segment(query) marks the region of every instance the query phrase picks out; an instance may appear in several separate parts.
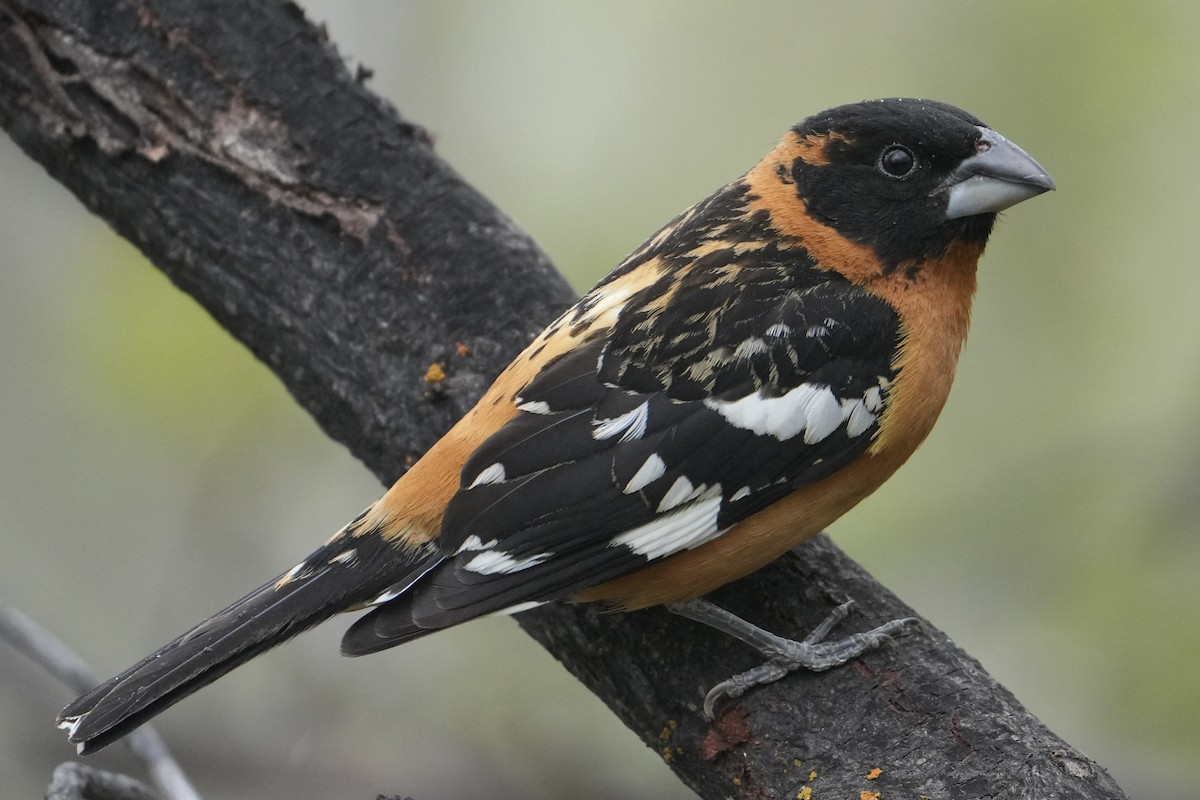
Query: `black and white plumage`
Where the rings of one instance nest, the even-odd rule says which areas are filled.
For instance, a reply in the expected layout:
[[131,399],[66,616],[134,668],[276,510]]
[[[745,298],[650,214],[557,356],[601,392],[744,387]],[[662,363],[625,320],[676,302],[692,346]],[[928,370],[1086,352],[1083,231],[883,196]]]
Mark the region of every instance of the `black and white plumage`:
[[[446,558],[414,592],[365,616],[347,635],[343,649],[352,654],[389,647],[417,634],[520,604],[552,601],[703,543],[798,487],[828,476],[865,451],[880,427],[901,339],[898,316],[888,305],[834,272],[818,268],[804,248],[782,246],[762,223],[743,226],[739,242],[765,244],[737,252],[732,245],[689,256],[699,242],[727,241],[729,225],[745,220],[746,184],[731,185],[657,237],[655,245],[637,253],[558,322],[587,342],[551,360],[516,398],[518,414],[478,448],[462,468],[461,487],[447,507],[438,544]],[[629,294],[627,277],[649,267],[661,276]],[[615,295],[624,296],[614,324],[603,329],[595,325]]]
[[717,695],[776,678],[797,665],[823,670],[880,643],[906,623],[900,621],[840,642],[788,643],[711,609],[699,596],[759,568],[830,523],[888,479],[929,433],[946,399],[967,329],[977,263],[998,211],[1054,187],[1042,169],[1025,152],[958,108],[921,100],[884,100],[836,108],[799,123],[752,171],[670,222],[547,329],[503,372],[477,405],[374,505],[304,561],[63,709],[59,722],[83,753],[97,749],[249,658],[338,612],[374,606],[345,635],[342,650],[351,655],[373,652],[484,614],[513,613],[550,601],[598,601],[626,611],[660,603],[739,636],[768,655],[769,666],[718,686]]

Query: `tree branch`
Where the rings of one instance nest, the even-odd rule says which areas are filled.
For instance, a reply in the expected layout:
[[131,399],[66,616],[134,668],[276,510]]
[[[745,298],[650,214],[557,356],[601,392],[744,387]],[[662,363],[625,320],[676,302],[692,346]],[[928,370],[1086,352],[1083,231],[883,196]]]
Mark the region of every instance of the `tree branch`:
[[[290,3],[151,0],[106,3],[103,13],[69,0],[0,0],[0,120],[21,147],[126,237],[279,375],[300,404],[387,483],[471,405],[504,363],[573,296],[534,244],[436,157],[428,137],[353,79],[323,37]],[[976,664],[930,625],[888,650],[827,674],[796,675],[732,704],[713,726],[696,711],[705,689],[757,658],[742,646],[657,610],[616,617],[592,608],[544,608],[521,616],[521,624],[596,693],[703,797],[794,797],[808,785],[830,797],[877,790],[885,796],[1119,798],[1122,792],[1104,771],[1049,732]],[[858,628],[913,614],[823,538],[718,594],[717,601],[778,633],[801,637],[839,601],[852,595],[861,610],[847,622]],[[447,378],[426,374],[435,361]]]

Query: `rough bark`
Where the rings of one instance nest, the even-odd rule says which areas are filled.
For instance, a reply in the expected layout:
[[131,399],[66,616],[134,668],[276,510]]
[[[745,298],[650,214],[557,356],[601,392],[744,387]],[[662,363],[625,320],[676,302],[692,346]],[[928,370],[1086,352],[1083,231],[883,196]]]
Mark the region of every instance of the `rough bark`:
[[[331,46],[294,5],[285,2],[0,0],[0,121],[20,146],[126,237],[279,375],[300,404],[387,483],[472,404],[501,365],[573,295],[534,244],[436,157],[428,137],[350,75]],[[814,795],[955,798],[1008,797],[1119,798],[1124,796],[1107,773],[1047,730],[943,635],[928,625],[893,647],[826,674],[794,676],[730,705],[712,726],[696,712],[705,688],[756,660],[743,646],[658,610],[616,617],[591,608],[551,608],[523,614],[521,624],[599,696],[698,793],[704,797],[793,798],[810,786]],[[802,636],[844,597],[855,597],[860,610],[843,625],[857,629],[913,614],[822,537],[771,567],[720,592],[716,600],[780,633]],[[426,372],[436,362],[446,379]]]

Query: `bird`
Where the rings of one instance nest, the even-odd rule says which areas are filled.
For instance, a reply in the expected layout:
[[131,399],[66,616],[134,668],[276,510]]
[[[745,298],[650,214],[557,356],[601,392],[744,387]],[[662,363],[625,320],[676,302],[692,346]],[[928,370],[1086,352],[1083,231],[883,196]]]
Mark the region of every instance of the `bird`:
[[595,603],[623,612],[658,606],[731,634],[764,655],[764,664],[717,684],[704,699],[704,715],[712,717],[716,703],[802,668],[821,670],[839,665],[913,628],[907,617],[833,642],[825,639],[850,610],[845,602],[802,642],[777,636],[703,599],[710,591],[763,567],[833,522],[887,480],[929,434],[947,399],[968,328],[978,262],[999,212],[1056,187],[1032,156],[974,116],[952,105],[924,99],[890,98],[846,104],[812,116],[792,127],[758,164],[664,226],[531,341],[469,412],[374,503],[300,562],[65,707],[57,720],[81,754],[98,750],[239,665],[340,611],[365,611],[346,631],[340,649],[350,657],[374,653],[481,616],[516,614],[546,603]]

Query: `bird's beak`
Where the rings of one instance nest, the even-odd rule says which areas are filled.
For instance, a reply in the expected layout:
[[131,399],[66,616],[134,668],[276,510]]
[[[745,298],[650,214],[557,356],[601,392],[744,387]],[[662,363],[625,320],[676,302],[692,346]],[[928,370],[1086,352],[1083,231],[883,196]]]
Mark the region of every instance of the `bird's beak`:
[[1027,199],[1055,189],[1055,185],[1045,170],[1023,149],[989,128],[980,127],[981,137],[976,144],[976,154],[963,161],[935,192],[947,192],[946,220],[955,219],[978,214],[999,212]]

